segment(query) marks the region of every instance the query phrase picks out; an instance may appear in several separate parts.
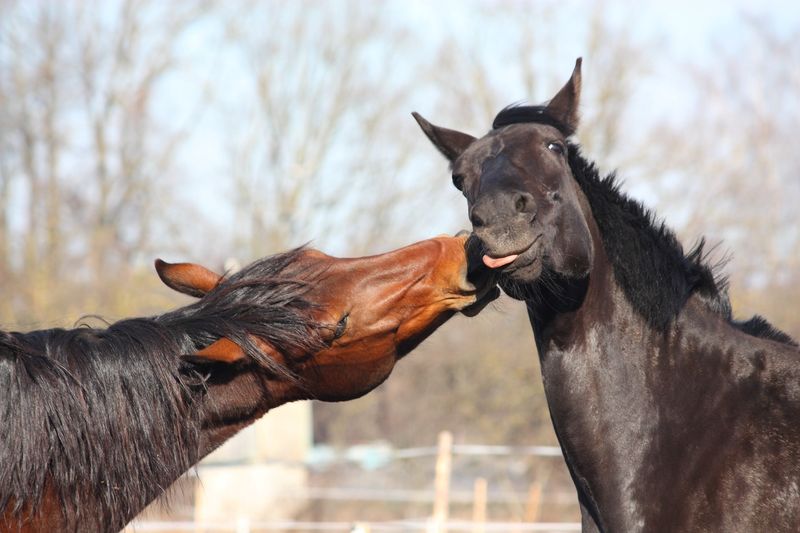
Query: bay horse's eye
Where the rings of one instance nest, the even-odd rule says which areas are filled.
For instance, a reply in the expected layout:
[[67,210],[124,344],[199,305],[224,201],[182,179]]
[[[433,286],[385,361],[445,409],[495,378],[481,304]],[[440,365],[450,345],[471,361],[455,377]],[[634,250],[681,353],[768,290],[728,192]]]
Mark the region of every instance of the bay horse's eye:
[[464,180],[464,176],[460,174],[453,174],[452,179],[454,185],[458,190],[462,190]]
[[349,314],[345,314],[340,320],[337,324],[336,328],[334,332],[333,340],[340,338],[344,333],[346,329],[348,321]]
[[548,143],[547,148],[551,151],[560,155],[563,155],[566,151],[564,146],[562,143],[553,141]]

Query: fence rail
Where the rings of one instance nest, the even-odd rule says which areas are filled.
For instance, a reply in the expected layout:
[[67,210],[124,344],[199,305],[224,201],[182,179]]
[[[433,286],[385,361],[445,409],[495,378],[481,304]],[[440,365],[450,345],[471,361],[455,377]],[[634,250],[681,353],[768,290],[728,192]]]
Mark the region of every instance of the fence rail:
[[[284,464],[294,466],[316,467],[336,463],[366,463],[371,466],[382,466],[393,461],[431,457],[435,457],[440,453],[439,446],[427,446],[395,449],[388,446],[384,447],[354,446],[344,450],[336,450],[331,448],[323,447],[312,450],[310,457],[305,460],[272,459],[260,461],[265,464]],[[450,449],[453,456],[480,456],[489,457],[516,456],[561,457],[562,453],[559,446],[531,446],[484,445],[466,444],[453,444]],[[199,470],[211,468],[234,466],[244,464],[255,464],[251,461],[235,460],[205,460],[197,466]]]
[[[284,497],[288,499],[318,500],[327,501],[360,501],[420,503],[432,502],[435,495],[434,490],[373,488],[310,487],[304,490],[284,493]],[[502,490],[488,491],[485,500],[488,504],[508,504],[523,501],[529,496],[529,492]],[[474,491],[462,490],[450,490],[448,501],[452,504],[471,504],[474,500]],[[561,495],[550,495],[549,501],[557,501],[563,503],[572,502],[575,498],[573,493]]]
[[[452,455],[477,456],[508,456],[513,455],[517,456],[521,455],[549,457],[561,457],[562,453],[560,447],[556,446],[521,446],[487,445],[453,444],[452,449]],[[432,446],[427,447],[418,447],[394,450],[393,457],[399,459],[403,459],[432,456],[438,455],[438,447]]]
[[[442,431],[437,446],[394,449],[388,445],[357,446],[341,451],[326,449],[316,458],[291,462],[291,466],[317,467],[339,463],[360,463],[362,467],[371,470],[398,460],[402,461],[420,458],[435,458],[434,478],[428,487],[413,489],[380,487],[285,487],[280,494],[280,500],[372,502],[399,502],[430,505],[431,514],[420,518],[370,515],[373,522],[364,522],[358,511],[336,516],[337,521],[317,521],[295,520],[295,512],[264,513],[254,509],[250,501],[237,508],[218,505],[227,497],[227,493],[207,499],[201,479],[216,470],[232,466],[254,466],[254,463],[203,463],[187,475],[194,484],[194,500],[190,510],[194,520],[164,520],[154,516],[141,516],[126,528],[126,532],[167,532],[190,531],[194,533],[233,532],[239,533],[264,532],[298,532],[363,533],[386,532],[429,533],[554,532],[580,531],[580,524],[575,522],[543,522],[541,512],[543,500],[556,504],[554,493],[543,499],[544,485],[539,479],[532,480],[527,492],[511,490],[489,490],[489,481],[479,475],[473,478],[472,491],[464,490],[463,479],[458,490],[451,485],[455,456],[482,456],[487,457],[516,456],[561,457],[561,448],[550,446],[509,446],[454,444],[451,433]],[[522,512],[505,518],[519,521],[490,521],[490,506],[510,504]],[[456,519],[450,515],[450,506],[472,505],[472,520]],[[560,503],[574,503],[574,494],[559,494]],[[576,519],[575,513],[561,518]]]
[[177,522],[155,521],[135,521],[126,528],[125,533],[144,532],[160,532],[185,531],[210,533],[218,532],[253,533],[261,531],[299,531],[341,533],[404,532],[410,533],[439,531],[443,528],[452,533],[463,532],[473,533],[479,530],[483,532],[523,533],[528,532],[553,533],[581,531],[580,523],[567,522],[559,523],[536,522],[532,523],[516,522],[484,522],[477,524],[471,521],[452,520],[442,523],[436,523],[430,520],[410,520],[379,522],[313,522],[289,521],[251,522],[245,519],[230,522],[221,522],[205,523],[189,521]]

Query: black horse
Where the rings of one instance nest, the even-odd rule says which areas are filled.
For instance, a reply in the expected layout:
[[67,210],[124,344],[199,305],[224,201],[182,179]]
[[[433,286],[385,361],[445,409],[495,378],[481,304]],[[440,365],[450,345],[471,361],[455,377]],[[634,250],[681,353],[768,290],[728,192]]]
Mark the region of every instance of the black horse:
[[714,275],[704,256],[702,242],[686,255],[674,234],[638,203],[620,192],[613,175],[603,178],[568,139],[576,131],[580,81],[580,58],[570,80],[547,105],[509,107],[497,114],[491,131],[481,139],[433,125],[414,114],[427,136],[452,163],[454,185],[466,196],[475,234],[483,248],[485,264],[500,273],[501,287],[511,296],[525,301],[535,336],[553,424],[578,493],[585,531],[800,531],[800,353],[794,341],[757,316],[743,323],[733,320],[725,282]]

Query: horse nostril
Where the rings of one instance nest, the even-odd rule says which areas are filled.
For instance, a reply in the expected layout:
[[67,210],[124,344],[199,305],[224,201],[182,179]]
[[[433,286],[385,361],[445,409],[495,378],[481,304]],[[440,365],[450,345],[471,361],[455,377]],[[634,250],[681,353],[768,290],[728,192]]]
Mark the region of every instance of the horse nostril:
[[485,220],[479,216],[479,215],[474,212],[470,214],[470,220],[474,228],[476,228],[481,227],[485,225]]
[[533,197],[528,193],[520,193],[515,196],[514,202],[514,206],[516,211],[520,213],[531,213],[537,210],[535,204]]

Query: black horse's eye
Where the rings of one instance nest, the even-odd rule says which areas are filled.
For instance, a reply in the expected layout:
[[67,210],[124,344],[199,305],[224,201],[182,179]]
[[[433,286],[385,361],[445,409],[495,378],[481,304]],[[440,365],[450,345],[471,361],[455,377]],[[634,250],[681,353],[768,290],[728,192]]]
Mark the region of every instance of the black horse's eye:
[[464,180],[464,176],[460,174],[453,174],[452,179],[454,185],[458,190],[462,190]]
[[337,324],[335,329],[333,338],[334,340],[340,338],[345,332],[348,322],[349,314],[345,314],[340,320]]
[[562,143],[553,141],[548,143],[547,148],[551,151],[560,155],[563,155],[566,151],[564,146]]

